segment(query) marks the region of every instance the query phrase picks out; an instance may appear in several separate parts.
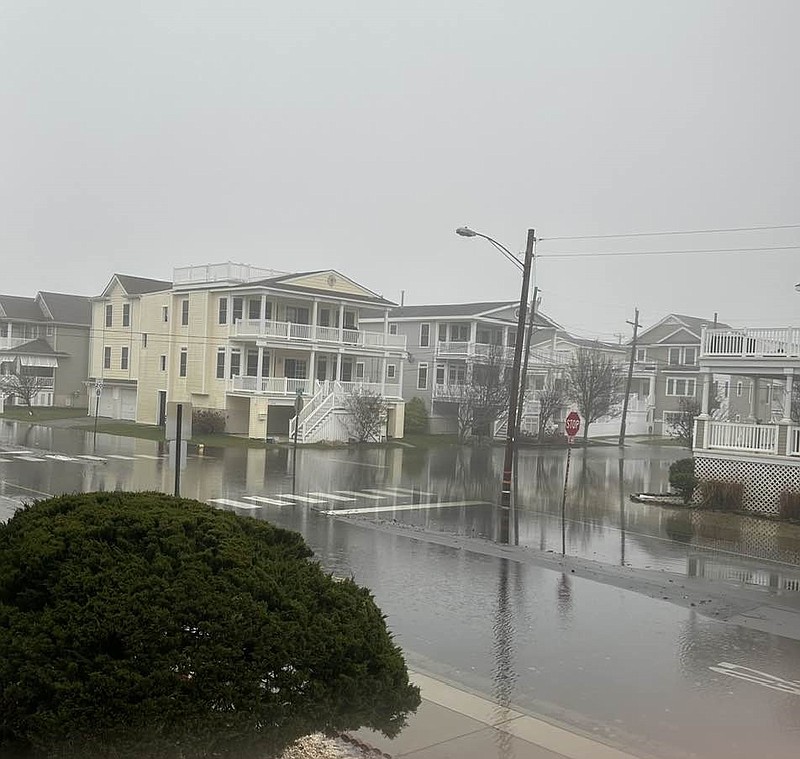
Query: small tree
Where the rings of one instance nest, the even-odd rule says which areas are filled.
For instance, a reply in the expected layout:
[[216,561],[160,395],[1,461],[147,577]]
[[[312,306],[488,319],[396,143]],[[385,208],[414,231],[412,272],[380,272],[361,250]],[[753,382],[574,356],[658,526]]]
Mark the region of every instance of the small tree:
[[14,397],[20,399],[28,409],[28,414],[33,417],[33,401],[40,392],[51,387],[51,378],[28,373],[21,367],[18,367],[8,374],[0,377],[0,390],[6,398]]
[[567,368],[569,384],[567,397],[576,404],[583,421],[583,441],[587,442],[590,425],[602,417],[619,415],[623,395],[621,368],[614,360],[597,349],[579,348],[572,358]]
[[347,416],[344,423],[350,436],[360,442],[380,442],[385,426],[388,409],[388,402],[378,393],[362,389],[355,389],[348,392],[345,398],[344,405],[347,412]]
[[669,482],[671,487],[681,495],[685,503],[689,503],[692,497],[697,484],[697,479],[695,476],[695,463],[693,458],[686,458],[675,461],[671,464],[669,470]]
[[423,434],[429,431],[429,416],[423,399],[418,397],[414,397],[405,405],[405,431],[410,434]]
[[[679,403],[679,410],[678,414],[669,425],[669,433],[678,440],[682,445],[691,449],[693,445],[694,419],[701,413],[701,406],[700,402],[693,398],[680,398]],[[710,400],[710,411],[716,410],[720,405],[720,401],[715,395]]]
[[104,492],[67,495],[42,501],[17,512],[0,531],[0,756],[192,759],[215,757],[252,759],[278,755],[289,744],[307,733],[372,727],[392,737],[420,702],[418,690],[409,683],[405,664],[370,593],[350,580],[337,582],[323,571],[300,535],[194,501],[153,493]]
[[540,441],[544,440],[548,425],[560,409],[564,407],[566,400],[566,394],[562,382],[553,377],[548,377],[542,391],[538,394],[539,410],[539,426],[538,435]]
[[509,365],[504,356],[502,346],[491,346],[483,362],[474,365],[468,382],[451,389],[457,397],[458,404],[457,415],[459,438],[461,442],[473,435],[481,436],[491,429],[494,423],[503,413],[507,413],[509,404],[511,384],[511,374]]

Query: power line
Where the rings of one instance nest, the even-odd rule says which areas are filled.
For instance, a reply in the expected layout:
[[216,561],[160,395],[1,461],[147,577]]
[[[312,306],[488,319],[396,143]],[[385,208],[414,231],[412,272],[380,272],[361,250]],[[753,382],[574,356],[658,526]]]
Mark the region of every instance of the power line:
[[538,241],[563,240],[581,240],[638,237],[684,235],[701,234],[775,230],[800,228],[800,224],[786,224],[784,225],[771,225],[747,227],[688,230],[673,230],[650,232],[638,232],[613,234],[565,236],[539,237]]
[[749,247],[743,248],[718,248],[683,250],[641,251],[623,251],[598,253],[593,252],[545,253],[538,254],[538,258],[562,259],[592,257],[596,258],[611,257],[642,256],[677,255],[735,253],[770,252],[777,251],[800,250],[800,245]]

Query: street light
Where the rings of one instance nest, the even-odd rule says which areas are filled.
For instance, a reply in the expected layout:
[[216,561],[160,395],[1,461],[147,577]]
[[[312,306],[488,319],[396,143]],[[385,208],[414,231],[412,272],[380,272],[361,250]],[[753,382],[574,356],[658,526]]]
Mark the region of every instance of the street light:
[[456,229],[456,234],[463,237],[480,237],[488,241],[513,263],[522,270],[522,283],[518,317],[518,323],[509,403],[507,429],[500,507],[504,510],[502,524],[506,531],[508,527],[508,514],[511,504],[511,492],[514,456],[514,447],[517,425],[517,408],[519,396],[521,362],[525,331],[525,324],[529,287],[534,252],[535,234],[534,229],[528,229],[524,264],[504,246],[493,238],[464,226]]

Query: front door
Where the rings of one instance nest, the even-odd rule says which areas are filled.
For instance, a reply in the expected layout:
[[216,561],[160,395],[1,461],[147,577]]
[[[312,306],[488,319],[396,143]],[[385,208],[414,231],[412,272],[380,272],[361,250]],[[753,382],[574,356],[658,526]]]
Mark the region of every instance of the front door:
[[323,356],[318,356],[316,364],[316,379],[321,382],[326,381],[327,377],[327,358]]
[[353,365],[352,360],[348,359],[342,361],[341,370],[341,380],[345,382],[351,382],[353,378]]
[[158,420],[157,424],[160,426],[165,426],[166,422],[167,393],[166,391],[158,391]]

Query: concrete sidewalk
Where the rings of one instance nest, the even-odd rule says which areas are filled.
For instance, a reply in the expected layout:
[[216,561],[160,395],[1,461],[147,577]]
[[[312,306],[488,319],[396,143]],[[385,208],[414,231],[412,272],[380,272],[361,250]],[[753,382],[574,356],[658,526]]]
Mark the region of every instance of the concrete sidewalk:
[[634,756],[558,726],[511,709],[504,708],[490,701],[423,674],[410,672],[411,679],[421,690],[422,704],[400,735],[391,740],[370,730],[361,730],[350,734],[394,759],[405,757],[411,759],[490,759],[494,757],[507,759],[640,759]]

